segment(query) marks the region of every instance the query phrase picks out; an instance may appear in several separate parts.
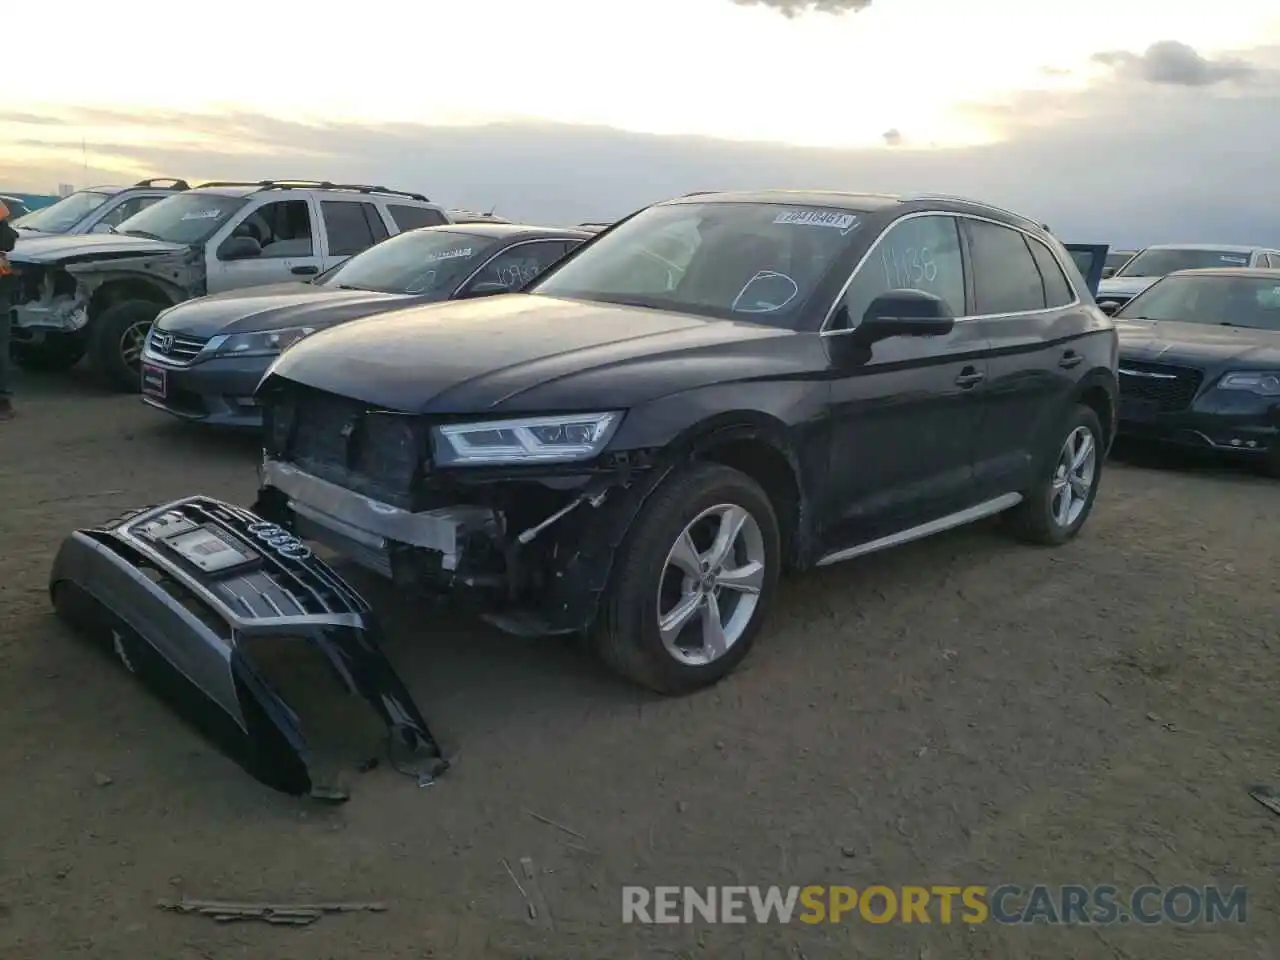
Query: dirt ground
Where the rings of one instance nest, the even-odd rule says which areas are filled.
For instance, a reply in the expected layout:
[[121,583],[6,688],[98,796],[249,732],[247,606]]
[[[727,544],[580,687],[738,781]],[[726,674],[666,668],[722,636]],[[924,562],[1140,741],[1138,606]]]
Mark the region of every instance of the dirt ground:
[[[658,700],[620,684],[558,642],[520,640],[401,602],[378,584],[352,577],[388,615],[391,655],[456,764],[428,789],[388,767],[351,775],[352,801],[332,808],[279,796],[249,779],[117,667],[54,620],[45,588],[50,559],[64,534],[129,508],[199,491],[247,503],[255,488],[254,445],[187,429],[125,397],[106,396],[78,377],[23,381],[19,420],[0,427],[0,724],[0,957],[326,960],[359,956],[463,958],[767,957],[806,958],[1266,958],[1280,945],[1280,818],[1248,797],[1250,783],[1280,784],[1276,649],[1280,649],[1280,484],[1241,470],[1186,464],[1110,463],[1094,517],[1080,540],[1056,552],[1019,547],[983,525],[790,582],[768,631],[743,669],[719,688],[684,700]],[[622,926],[620,886],[624,884],[984,884],[1247,885],[1248,915],[1244,924],[1081,927],[913,924]],[[177,895],[238,900],[386,900],[387,913],[328,917],[307,928],[225,924],[158,911],[156,900]],[[502,859],[519,871],[519,858],[532,857],[554,928],[534,923]],[[571,828],[579,838],[535,819],[533,812]]]

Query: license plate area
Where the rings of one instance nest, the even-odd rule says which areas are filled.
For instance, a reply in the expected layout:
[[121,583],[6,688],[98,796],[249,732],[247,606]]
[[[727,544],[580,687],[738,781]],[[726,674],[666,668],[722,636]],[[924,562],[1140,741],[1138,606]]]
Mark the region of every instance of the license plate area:
[[1152,399],[1122,396],[1120,406],[1120,420],[1147,421],[1154,419],[1159,412],[1159,402]]
[[167,398],[167,369],[143,362],[141,372],[141,389],[144,394],[161,399]]

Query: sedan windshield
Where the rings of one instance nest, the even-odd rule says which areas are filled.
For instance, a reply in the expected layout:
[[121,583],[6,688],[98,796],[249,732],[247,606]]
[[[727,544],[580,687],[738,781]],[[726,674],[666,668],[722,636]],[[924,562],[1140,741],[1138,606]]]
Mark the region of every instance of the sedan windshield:
[[51,205],[27,214],[12,221],[12,226],[53,234],[65,233],[109,199],[112,194],[94,191],[81,191],[69,195]]
[[802,308],[837,259],[847,251],[861,218],[845,210],[747,202],[678,202],[651,207],[620,224],[537,281],[527,291],[535,294],[656,308],[793,328]]
[[1117,319],[1171,321],[1280,331],[1280,278],[1266,279],[1250,276],[1201,275],[1166,277],[1130,302],[1115,315]]
[[433,227],[409,231],[392,237],[352,257],[315,281],[319,285],[343,289],[355,289],[411,295],[444,294],[451,292],[456,283],[471,272],[484,255],[499,242],[493,238]]
[[1208,248],[1202,249],[1182,249],[1164,248],[1144,250],[1128,262],[1116,273],[1115,277],[1150,277],[1163,276],[1179,270],[1249,266],[1250,257],[1247,252]]
[[116,233],[187,245],[202,244],[210,237],[238,210],[247,202],[245,198],[205,193],[181,193],[160,200],[120,223],[116,228]]

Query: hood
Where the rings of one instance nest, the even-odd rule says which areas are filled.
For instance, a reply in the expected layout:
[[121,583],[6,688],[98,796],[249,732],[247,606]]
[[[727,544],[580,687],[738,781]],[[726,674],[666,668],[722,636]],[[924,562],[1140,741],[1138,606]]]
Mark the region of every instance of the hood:
[[187,251],[187,246],[144,238],[114,234],[91,234],[71,235],[32,233],[20,235],[9,258],[15,262],[42,263],[77,260],[110,259],[132,256],[150,256]]
[[1254,368],[1262,366],[1280,370],[1280,332],[1191,323],[1145,321],[1120,319],[1114,322],[1119,336],[1121,358],[1209,367],[1224,364],[1242,364]]
[[626,408],[647,400],[708,384],[747,380],[816,367],[821,349],[816,337],[803,338],[787,330],[650,309],[561,299],[529,294],[505,295],[410,308],[339,326],[304,339],[279,357],[264,382],[274,375],[380,407],[414,413],[460,413],[554,411],[608,407]]
[[1101,301],[1105,300],[1107,294],[1111,294],[1131,298],[1144,291],[1162,277],[1145,277],[1133,276],[1118,278],[1114,277],[1101,281],[1098,286],[1096,300]]
[[166,312],[157,322],[157,328],[189,336],[207,339],[215,335],[274,330],[297,326],[324,327],[352,320],[401,306],[405,301],[420,302],[416,299],[398,294],[337,289],[300,282],[291,282],[229,291],[184,302]]

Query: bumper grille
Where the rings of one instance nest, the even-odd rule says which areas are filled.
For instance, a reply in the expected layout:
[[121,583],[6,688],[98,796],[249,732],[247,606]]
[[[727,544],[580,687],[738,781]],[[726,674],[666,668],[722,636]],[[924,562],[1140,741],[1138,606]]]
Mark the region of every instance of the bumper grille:
[[1192,402],[1204,379],[1203,371],[1193,368],[1120,359],[1119,384],[1122,397],[1155,402],[1160,412],[1168,413],[1185,410]]
[[203,349],[208,342],[209,338],[190,337],[159,330],[153,327],[148,336],[148,347],[157,354],[176,364],[189,364]]

